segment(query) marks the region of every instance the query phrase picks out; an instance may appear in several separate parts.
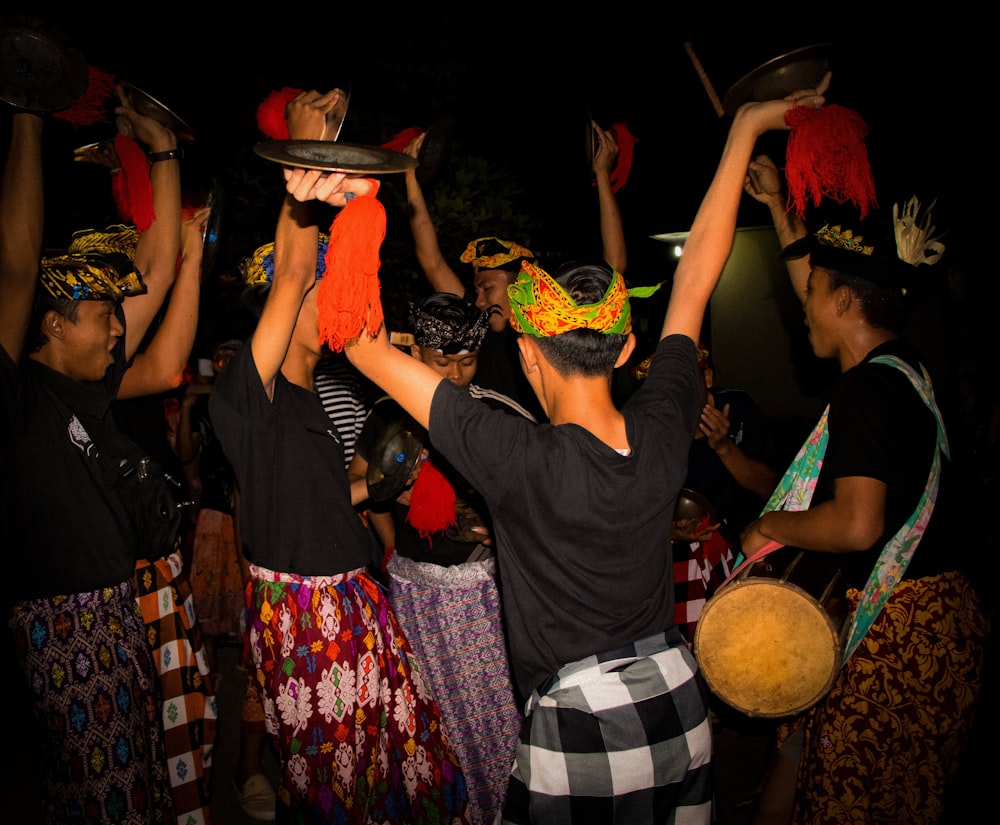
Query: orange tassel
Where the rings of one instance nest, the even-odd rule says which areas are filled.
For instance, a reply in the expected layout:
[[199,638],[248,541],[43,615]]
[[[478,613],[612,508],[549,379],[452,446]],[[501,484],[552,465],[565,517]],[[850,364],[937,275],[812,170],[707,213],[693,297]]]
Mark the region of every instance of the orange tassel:
[[856,207],[862,220],[867,216],[870,207],[877,206],[874,183],[865,142],[868,127],[859,114],[842,106],[828,105],[817,110],[807,106],[794,106],[786,112],[785,119],[791,130],[787,141],[785,175],[788,188],[788,204],[799,218],[804,217],[807,205],[818,206],[825,196],[838,204],[849,202]]
[[342,208],[331,224],[323,278],[318,288],[319,339],[321,344],[328,343],[334,351],[341,351],[348,340],[358,337],[365,328],[374,337],[382,326],[383,317],[378,276],[380,264],[380,246],[385,237],[386,219],[384,207],[377,198],[378,182],[373,180],[374,188],[370,194],[353,198]]
[[256,114],[256,119],[258,127],[265,135],[274,140],[289,140],[290,136],[287,123],[286,106],[300,94],[302,90],[290,87],[285,87],[279,91],[272,91],[259,105]]
[[[134,224],[137,231],[141,232],[149,228],[155,219],[153,204],[153,192],[149,174],[149,167],[146,155],[134,139],[119,132],[115,138],[115,148],[122,167],[117,176],[121,181],[117,183],[121,188],[118,194],[122,203],[117,204],[122,218]],[[113,192],[116,184],[113,180]]]
[[434,533],[444,531],[456,523],[457,519],[455,507],[457,494],[451,484],[429,458],[423,464],[411,491],[410,506],[406,519],[419,533],[425,539]]
[[113,75],[101,69],[88,65],[88,86],[82,97],[65,110],[53,113],[53,117],[64,120],[74,125],[89,125],[99,122],[110,122],[110,113],[106,104],[107,98],[115,93],[116,81]]

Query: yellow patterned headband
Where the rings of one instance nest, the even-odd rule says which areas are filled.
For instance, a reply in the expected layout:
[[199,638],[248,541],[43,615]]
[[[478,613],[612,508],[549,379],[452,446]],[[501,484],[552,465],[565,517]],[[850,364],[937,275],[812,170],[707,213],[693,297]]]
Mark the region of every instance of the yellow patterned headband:
[[[240,265],[243,276],[244,283],[250,286],[263,286],[271,283],[274,273],[274,259],[275,245],[273,241],[257,248],[251,256],[243,260]],[[329,237],[326,233],[320,233],[318,242],[316,279],[321,279],[325,273],[326,259]]]
[[470,263],[478,269],[494,269],[525,259],[533,261],[535,257],[531,250],[514,242],[504,240],[494,237],[483,237],[470,242],[459,260],[464,263]]
[[77,255],[62,255],[42,258],[38,285],[54,298],[77,301],[82,300],[104,300],[119,301],[130,293],[119,284],[117,271],[113,266],[98,259]]
[[577,305],[567,291],[550,275],[537,265],[524,261],[516,282],[508,287],[511,313],[509,322],[515,331],[539,337],[549,337],[576,329],[590,329],[606,334],[628,334],[631,330],[631,316],[630,297],[648,297],[658,289],[659,285],[628,289],[620,273],[613,271],[613,277],[601,300],[591,304]]

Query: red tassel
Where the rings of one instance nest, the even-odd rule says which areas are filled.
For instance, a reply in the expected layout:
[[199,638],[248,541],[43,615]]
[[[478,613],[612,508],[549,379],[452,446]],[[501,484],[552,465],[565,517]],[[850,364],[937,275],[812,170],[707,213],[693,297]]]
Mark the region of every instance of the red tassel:
[[317,298],[320,343],[328,343],[334,351],[341,351],[347,341],[357,337],[365,329],[374,337],[382,326],[383,317],[378,276],[380,264],[380,246],[385,236],[386,220],[384,207],[377,198],[378,182],[373,180],[374,188],[368,195],[353,197],[338,213],[331,225],[325,263],[325,274],[320,284]]
[[53,117],[67,121],[74,125],[89,125],[99,122],[110,123],[110,112],[106,104],[107,98],[115,93],[116,81],[113,75],[101,69],[88,65],[88,86],[82,97],[68,108],[60,112],[53,113]]
[[444,531],[456,523],[457,519],[455,507],[456,499],[455,490],[445,476],[428,459],[422,465],[411,491],[410,506],[406,519],[419,533],[425,539],[434,533]]
[[287,121],[286,106],[300,94],[303,90],[290,87],[285,87],[278,91],[273,91],[261,102],[256,113],[256,119],[258,127],[265,135],[274,140],[286,140],[290,139]]
[[399,152],[403,152],[410,143],[425,131],[417,126],[411,126],[401,131],[394,136],[387,142],[382,144],[381,148]]
[[134,139],[119,132],[115,138],[115,146],[122,168],[116,177],[120,178],[122,203],[118,205],[121,216],[134,224],[139,233],[150,227],[155,219],[153,204],[153,192],[149,174],[149,167],[146,155]]
[[612,190],[615,194],[626,184],[632,165],[634,154],[634,147],[637,140],[629,131],[624,123],[617,123],[612,126],[618,147],[618,155],[615,165],[610,174],[610,181],[612,185]]
[[804,217],[807,205],[818,206],[824,196],[839,204],[850,202],[859,210],[859,216],[863,221],[871,207],[877,206],[875,188],[865,143],[868,128],[859,114],[842,106],[830,105],[816,109],[806,106],[795,106],[786,112],[785,119],[791,130],[787,143],[785,174],[789,192],[788,205],[800,218]]

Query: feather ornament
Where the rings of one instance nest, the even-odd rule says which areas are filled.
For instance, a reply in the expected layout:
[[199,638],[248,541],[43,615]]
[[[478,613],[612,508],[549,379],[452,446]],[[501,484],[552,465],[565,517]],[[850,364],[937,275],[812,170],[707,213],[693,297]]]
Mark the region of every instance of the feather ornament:
[[935,227],[931,222],[931,211],[936,203],[936,198],[925,210],[922,219],[918,218],[920,210],[920,203],[916,196],[912,196],[900,211],[898,203],[893,205],[893,219],[898,258],[914,266],[922,264],[933,265],[939,261],[945,249],[938,236],[934,236]]

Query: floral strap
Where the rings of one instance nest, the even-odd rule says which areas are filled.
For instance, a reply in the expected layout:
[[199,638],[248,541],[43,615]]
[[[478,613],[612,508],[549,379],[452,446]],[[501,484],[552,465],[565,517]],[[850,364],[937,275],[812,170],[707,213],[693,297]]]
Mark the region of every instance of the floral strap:
[[873,358],[868,362],[894,366],[906,374],[923,401],[934,415],[937,423],[937,443],[927,483],[918,505],[910,518],[884,547],[861,594],[853,617],[843,658],[845,664],[867,632],[903,575],[924,533],[934,507],[940,483],[941,453],[950,458],[949,447],[941,416],[926,369],[922,367],[922,375],[896,356],[885,355]]

